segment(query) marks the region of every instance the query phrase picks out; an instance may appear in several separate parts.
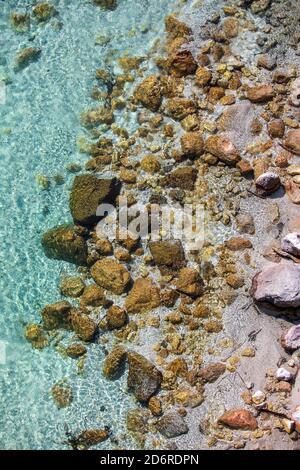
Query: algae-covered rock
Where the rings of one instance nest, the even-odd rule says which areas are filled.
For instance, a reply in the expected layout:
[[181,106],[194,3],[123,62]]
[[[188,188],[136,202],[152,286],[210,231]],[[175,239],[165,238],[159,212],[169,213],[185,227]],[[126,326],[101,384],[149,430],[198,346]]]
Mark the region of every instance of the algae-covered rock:
[[32,12],[37,21],[42,22],[49,20],[49,19],[57,14],[55,7],[51,4],[47,2],[37,4],[33,9]]
[[44,233],[41,241],[45,254],[48,258],[61,260],[80,265],[86,265],[87,261],[87,245],[85,239],[77,233],[74,226],[65,224],[67,225],[63,225],[57,226]]
[[118,4],[117,0],[93,0],[93,3],[96,5],[101,7],[106,10],[114,10],[117,8]]
[[126,309],[130,313],[140,313],[148,311],[154,309],[160,305],[160,296],[158,287],[156,286],[150,278],[138,278],[134,283],[133,287],[130,292],[126,299],[125,304]]
[[173,98],[168,100],[167,101],[166,106],[166,110],[165,111],[167,115],[175,120],[181,121],[189,115],[191,114],[195,114],[197,111],[197,105],[193,100],[186,98]]
[[99,286],[95,284],[91,284],[91,285],[86,286],[82,295],[80,299],[80,305],[83,307],[90,306],[92,307],[107,306],[111,303],[110,302],[106,297],[103,289]]
[[183,77],[194,73],[197,69],[197,64],[193,57],[192,53],[188,50],[177,50],[170,54],[167,60],[167,67],[169,71],[173,76],[178,77]]
[[87,350],[85,346],[79,343],[73,343],[67,347],[66,350],[66,354],[70,357],[74,359],[76,359],[86,354]]
[[47,330],[51,330],[59,328],[69,329],[71,328],[70,317],[70,313],[73,306],[67,301],[60,301],[55,303],[46,305],[41,312],[41,316],[43,321],[44,326]]
[[91,274],[96,283],[100,286],[116,294],[122,294],[126,289],[130,281],[130,275],[128,271],[124,265],[111,258],[103,258],[94,264],[91,269]]
[[26,47],[28,48],[23,48],[18,51],[15,58],[14,65],[14,69],[16,72],[22,70],[32,63],[36,61],[40,57],[41,53],[41,49],[33,47]]
[[162,99],[162,93],[161,86],[159,78],[155,75],[151,75],[143,80],[140,84],[135,91],[134,95],[135,99],[139,102],[145,107],[153,111],[157,111],[161,105]]
[[80,310],[78,309],[73,309],[70,315],[71,324],[72,328],[77,335],[80,340],[84,341],[89,342],[93,340],[97,330],[97,325],[94,320]]
[[16,31],[22,33],[27,31],[30,27],[30,16],[26,13],[24,13],[16,12],[15,11],[11,13],[10,18],[12,28]]
[[121,345],[114,348],[106,357],[103,366],[103,373],[106,378],[110,379],[114,379],[121,375],[126,357],[127,352],[125,348]]
[[101,218],[96,215],[98,206],[102,203],[112,203],[119,193],[120,187],[120,183],[115,178],[109,179],[101,179],[91,174],[82,174],[75,177],[71,191],[70,198],[70,208],[74,221],[83,225],[93,225]]
[[67,297],[77,298],[81,295],[85,287],[85,285],[81,278],[78,276],[66,276],[62,278],[60,285],[60,290],[62,294],[63,295]]
[[54,385],[51,390],[52,395],[53,399],[56,404],[58,408],[64,408],[70,405],[73,400],[73,396],[71,387],[67,384],[61,381]]
[[180,188],[186,190],[193,191],[197,178],[198,174],[198,170],[193,167],[188,166],[186,167],[181,167],[177,168],[162,179],[161,184],[164,187]]
[[25,329],[25,337],[31,344],[34,349],[42,349],[45,347],[49,345],[49,341],[48,337],[40,325],[36,324],[28,324]]
[[125,310],[125,309],[122,308],[116,305],[112,305],[108,310],[106,315],[106,319],[107,325],[109,329],[117,329],[121,328],[126,324],[128,320],[128,316]]
[[201,134],[198,132],[189,132],[185,134],[184,134],[181,139],[181,147],[183,154],[186,158],[196,158],[200,156],[201,156],[204,151],[204,141]]
[[104,124],[111,125],[114,121],[114,116],[112,111],[106,107],[100,106],[100,107],[86,111],[81,114],[81,121],[83,126],[87,128],[90,128],[98,126]]
[[136,408],[138,409],[129,410],[127,414],[126,422],[127,428],[129,431],[136,432],[145,433],[149,431],[148,423],[150,415],[149,411],[145,409],[144,409]]
[[87,449],[92,446],[96,445],[108,439],[110,434],[109,429],[105,428],[103,429],[87,429],[81,432],[76,439],[77,443],[85,449]]
[[162,381],[162,375],[160,371],[156,367],[156,366],[149,361],[143,356],[135,352],[129,352],[128,355],[129,368],[128,379],[128,389],[133,392],[136,398],[141,402],[147,401],[158,389]]

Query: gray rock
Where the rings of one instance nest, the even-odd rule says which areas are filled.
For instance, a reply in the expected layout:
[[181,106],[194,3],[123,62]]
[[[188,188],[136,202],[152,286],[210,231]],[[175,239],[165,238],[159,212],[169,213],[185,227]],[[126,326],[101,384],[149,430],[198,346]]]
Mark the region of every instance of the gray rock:
[[251,294],[256,302],[269,302],[280,307],[300,307],[300,265],[280,263],[281,264],[270,266],[265,268],[253,278]]
[[135,352],[128,352],[128,361],[129,367],[128,380],[127,384],[129,390],[133,392],[136,398],[141,402],[147,401],[158,389],[162,381],[162,375],[160,371],[149,361],[141,355]]
[[164,437],[171,438],[177,437],[183,434],[188,433],[189,429],[185,421],[182,416],[181,416],[176,412],[169,412],[162,417],[156,424],[156,428]]
[[281,339],[281,343],[284,349],[288,350],[289,351],[296,351],[299,347],[300,349],[300,325],[295,325],[289,329],[282,335]]
[[300,257],[300,234],[296,232],[294,232],[286,235],[282,241],[282,250],[297,257]]

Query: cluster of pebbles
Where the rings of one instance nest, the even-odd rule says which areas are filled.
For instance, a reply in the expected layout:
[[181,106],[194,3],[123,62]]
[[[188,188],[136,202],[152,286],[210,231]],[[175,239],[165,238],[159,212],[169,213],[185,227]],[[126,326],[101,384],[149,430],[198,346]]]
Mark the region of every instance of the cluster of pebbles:
[[[289,11],[281,1],[226,1],[211,16],[198,5],[185,5],[181,15],[170,15],[165,20],[166,38],[154,46],[147,57],[120,57],[117,71],[98,69],[95,73],[95,85],[92,92],[96,107],[82,112],[81,121],[90,138],[78,138],[79,150],[89,155],[85,173],[75,176],[70,195],[70,210],[74,223],[55,227],[43,235],[42,243],[46,256],[78,265],[78,275],[62,279],[60,293],[69,299],[45,306],[41,313],[41,323],[27,325],[25,335],[34,348],[46,348],[62,329],[70,332],[70,343],[65,349],[65,355],[78,361],[83,371],[89,343],[94,342],[109,350],[101,369],[108,380],[116,380],[124,373],[128,373],[128,390],[137,399],[137,408],[128,412],[127,427],[139,446],[156,448],[297,448],[300,429],[300,403],[298,371],[300,364],[300,332],[298,324],[300,301],[300,113],[300,79],[296,62],[281,64],[276,57],[284,50],[297,52],[297,16],[300,8],[291,1]],[[189,251],[182,240],[162,239],[158,241],[119,236],[113,241],[97,231],[97,208],[101,202],[120,203],[120,196],[126,196],[130,208],[141,202],[149,209],[151,205],[202,204],[205,209],[206,238],[202,249]],[[94,445],[111,436],[106,429],[84,431],[69,441],[73,447]],[[52,388],[53,398],[59,407],[69,406],[73,398],[69,384],[57,383]],[[249,34],[260,51],[255,57],[239,55],[237,45]],[[185,11],[204,17],[205,23],[199,35],[185,18]],[[247,315],[249,335],[243,342],[245,328],[236,326]],[[126,130],[126,120],[136,119],[136,132]],[[229,386],[220,404],[217,396],[226,380]],[[114,9],[117,2],[96,2],[102,7]],[[243,383],[233,393],[237,375]],[[282,39],[278,50],[275,41],[283,35]],[[258,322],[260,329],[250,328]]]

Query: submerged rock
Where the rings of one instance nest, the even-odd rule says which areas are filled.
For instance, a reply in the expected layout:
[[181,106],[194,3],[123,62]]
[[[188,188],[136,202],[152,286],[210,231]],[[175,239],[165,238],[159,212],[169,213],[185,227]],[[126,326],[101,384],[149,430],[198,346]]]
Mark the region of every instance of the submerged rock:
[[95,284],[91,284],[91,285],[86,286],[82,295],[80,299],[80,305],[83,307],[89,306],[94,307],[104,306],[108,306],[110,303],[106,297],[103,288]]
[[169,438],[173,438],[188,433],[189,429],[184,419],[179,413],[175,412],[169,412],[164,415],[156,424],[156,428],[164,437]]
[[77,298],[78,297],[83,293],[85,286],[84,282],[82,280],[79,276],[67,276],[62,278],[60,285],[60,290],[62,294],[63,295],[67,297]]
[[114,10],[116,9],[118,5],[118,1],[116,0],[93,0],[93,3],[96,5],[101,7],[106,10]]
[[281,338],[281,343],[284,348],[288,351],[292,352],[300,348],[300,325],[295,325],[290,328],[284,333],[283,334]]
[[165,110],[167,115],[175,120],[181,121],[182,120],[188,116],[188,115],[197,113],[197,106],[195,102],[193,100],[185,98],[174,98],[167,100],[166,106],[166,110]]
[[159,266],[165,266],[170,267],[175,269],[182,267],[185,263],[185,257],[184,252],[181,241],[177,240],[168,240],[164,241],[150,242],[149,247],[154,263]]
[[99,221],[101,217],[96,214],[98,206],[102,203],[113,203],[120,191],[120,183],[115,178],[109,179],[101,179],[91,174],[82,174],[75,177],[71,191],[70,198],[70,208],[74,221],[83,225],[92,225]]
[[49,341],[48,337],[40,325],[36,324],[30,324],[26,326],[25,331],[25,337],[31,344],[34,349],[42,349],[47,346],[49,345]]
[[12,11],[10,18],[11,24],[13,29],[18,32],[22,33],[28,31],[30,27],[30,17],[27,13],[13,12]]
[[35,6],[32,11],[33,15],[39,22],[43,22],[46,21],[52,17],[57,14],[57,12],[55,8],[52,4],[45,2],[44,3],[40,3]]
[[252,413],[244,409],[233,409],[225,413],[218,419],[218,423],[222,424],[229,427],[233,429],[248,430],[252,431],[256,430],[258,426],[255,418]]
[[77,335],[80,340],[84,341],[89,342],[93,340],[97,330],[97,325],[94,320],[80,310],[73,309],[70,315],[70,319],[72,328]]
[[71,310],[73,306],[67,301],[60,301],[55,303],[46,305],[41,312],[41,316],[43,321],[44,326],[47,330],[51,330],[60,328],[69,329],[71,328],[70,315]]
[[133,392],[137,400],[141,402],[148,401],[153,394],[158,390],[162,381],[162,375],[160,371],[156,367],[156,366],[149,361],[143,356],[135,352],[129,352],[128,355],[129,370],[128,377],[128,389]]
[[61,225],[51,229],[44,233],[41,243],[45,254],[48,258],[61,260],[80,265],[87,265],[87,245],[85,240],[82,236],[78,234],[74,226],[70,225]]
[[160,296],[159,289],[150,278],[138,278],[135,282],[125,301],[125,307],[129,313],[141,313],[157,308],[160,304]]
[[180,188],[186,190],[193,190],[197,179],[198,173],[197,169],[193,167],[187,166],[189,167],[180,167],[176,169],[170,173],[162,179],[161,184],[164,187]]
[[197,64],[194,59],[192,53],[188,50],[176,50],[170,54],[167,60],[167,68],[170,73],[176,77],[183,77],[194,73],[197,69]]
[[204,141],[201,134],[198,132],[189,132],[185,134],[184,134],[181,139],[181,147],[183,154],[186,158],[191,158],[191,159],[200,157],[203,154],[204,150]]
[[162,102],[162,93],[161,86],[159,78],[155,75],[151,75],[143,80],[140,84],[135,91],[134,95],[135,99],[139,102],[145,107],[149,109],[154,112],[158,110]]
[[291,264],[281,263],[277,265],[266,267],[253,278],[251,293],[255,301],[260,302],[269,302],[279,307],[300,307],[300,266]]
[[76,359],[82,356],[87,353],[87,348],[83,345],[79,343],[73,343],[66,348],[66,352],[68,356],[74,359]]
[[51,390],[52,396],[58,408],[64,408],[70,405],[73,400],[73,396],[71,387],[63,382],[59,382],[53,386]]
[[34,62],[40,57],[41,53],[41,49],[32,47],[29,47],[19,50],[15,58],[14,66],[14,70],[17,72],[22,70]]
[[108,439],[110,435],[109,429],[104,428],[106,429],[87,429],[81,432],[76,439],[78,445],[82,446],[87,449],[88,448],[92,446],[96,445]]
[[147,432],[148,432],[149,411],[145,409],[141,409],[139,408],[137,409],[129,410],[127,414],[126,425],[127,423],[127,429],[130,431],[135,432],[139,432],[143,434]]
[[121,294],[125,291],[128,286],[131,279],[130,275],[128,271],[124,265],[111,258],[103,258],[94,264],[91,269],[91,274],[96,283],[100,286],[116,294]]
[[240,159],[239,153],[233,143],[227,138],[223,136],[209,136],[205,143],[205,147],[206,151],[219,158],[220,160],[229,165],[235,165]]
[[114,121],[114,116],[113,112],[109,109],[103,106],[100,106],[100,107],[86,111],[81,114],[81,121],[83,126],[87,128],[91,128],[104,124],[111,125]]
[[283,239],[281,244],[282,250],[288,253],[297,257],[300,257],[300,233],[297,233],[293,232],[295,233],[290,233],[286,235]]
[[121,345],[119,345],[112,349],[112,350],[106,357],[104,361],[103,368],[103,372],[104,376],[108,379],[114,379],[121,375],[124,365],[127,353],[126,349]]
[[118,329],[123,327],[128,321],[128,316],[125,310],[125,309],[122,308],[116,305],[112,305],[108,310],[106,316],[107,327],[110,329]]

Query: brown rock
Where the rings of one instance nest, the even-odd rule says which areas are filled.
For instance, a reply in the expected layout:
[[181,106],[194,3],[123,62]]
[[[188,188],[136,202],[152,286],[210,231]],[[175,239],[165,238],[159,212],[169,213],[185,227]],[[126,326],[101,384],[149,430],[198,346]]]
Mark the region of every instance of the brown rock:
[[234,165],[239,161],[240,157],[236,148],[232,142],[227,138],[223,136],[209,136],[205,143],[205,147],[206,151],[217,157],[222,161],[230,165]]
[[195,114],[197,111],[197,106],[195,102],[193,100],[185,98],[174,98],[167,100],[166,106],[166,110],[165,110],[167,115],[175,120],[181,121],[189,115],[191,114]]
[[80,306],[84,307],[87,306],[96,307],[109,305],[109,301],[107,300],[105,296],[104,291],[101,287],[95,284],[92,284],[85,287],[83,294],[80,299]]
[[93,340],[97,329],[97,325],[94,320],[80,310],[78,309],[73,309],[71,313],[71,324],[74,331],[77,335],[80,340],[84,341],[89,342]]
[[210,88],[208,94],[208,98],[210,102],[215,103],[225,96],[225,92],[224,88],[220,87],[215,87],[215,86]]
[[179,20],[173,15],[168,15],[165,19],[165,27],[169,37],[173,38],[174,39],[178,37],[184,38],[188,38],[192,33],[192,29],[183,22]]
[[157,417],[161,415],[162,413],[162,406],[161,402],[158,397],[152,396],[154,397],[151,397],[148,403],[148,407],[153,416]]
[[128,389],[133,392],[137,400],[142,402],[147,401],[153,396],[160,386],[162,379],[162,375],[160,371],[149,361],[141,355],[135,352],[129,352],[128,355],[129,370],[128,377]]
[[96,214],[98,206],[103,202],[109,203],[114,201],[119,192],[120,188],[119,182],[115,178],[111,179],[100,179],[91,174],[82,174],[75,177],[70,196],[70,208],[74,221],[83,225],[91,225],[100,220],[100,217]]
[[293,130],[289,131],[284,142],[284,145],[286,149],[293,153],[297,155],[300,155],[300,129],[295,129],[297,130]]
[[165,177],[161,181],[161,186],[166,187],[179,188],[192,191],[194,189],[195,183],[197,179],[198,173],[197,169],[193,167],[179,167],[170,173]]
[[282,119],[277,119],[273,121],[271,121],[268,125],[268,130],[270,137],[275,138],[281,138],[284,136],[285,130],[285,125]]
[[222,375],[223,375],[226,370],[226,365],[222,363],[214,363],[202,368],[201,367],[199,374],[199,378],[205,382],[213,383],[214,382]]
[[252,174],[253,172],[253,168],[250,162],[246,161],[248,160],[241,159],[236,165],[239,170],[240,170],[241,174],[246,176]]
[[254,431],[258,428],[257,422],[253,414],[248,411],[244,409],[233,409],[223,414],[218,420],[218,423],[222,424],[229,427],[233,429],[248,430]]
[[162,99],[162,93],[161,86],[159,78],[155,75],[151,75],[142,81],[135,91],[134,95],[135,99],[139,102],[145,107],[153,111],[157,111],[161,105]]
[[204,289],[204,285],[203,281],[200,276],[198,271],[190,268],[182,268],[179,273],[179,277],[175,287],[181,292],[194,298],[198,297],[202,294]]
[[246,249],[252,248],[252,244],[251,241],[246,239],[242,237],[233,237],[225,242],[225,245],[229,250],[234,251],[238,251]]
[[159,172],[161,166],[158,160],[155,156],[150,155],[146,155],[141,161],[141,166],[142,170],[148,173],[152,173],[151,174]]
[[184,250],[180,241],[165,240],[165,241],[150,242],[149,247],[154,263],[159,266],[165,266],[170,267],[175,269],[183,266],[185,262]]
[[65,328],[69,329],[71,325],[70,322],[70,314],[72,306],[69,302],[65,301],[61,301],[59,302],[47,305],[44,308],[41,312],[41,316],[43,321],[44,326],[47,330],[51,330],[59,328]]
[[157,308],[160,304],[160,296],[158,287],[156,286],[150,278],[138,278],[134,283],[133,287],[130,292],[126,299],[125,304],[126,309],[130,313],[141,313]]
[[34,349],[42,349],[47,346],[49,345],[49,341],[48,337],[41,326],[37,324],[28,324],[25,329],[25,337],[27,341],[29,341]]
[[[78,444],[86,449],[90,447],[98,444],[108,439],[110,434],[109,430],[107,429],[86,429],[78,435],[77,440]],[[116,1],[114,0],[109,0],[112,1]]]
[[73,400],[73,396],[71,387],[63,382],[59,382],[53,386],[51,390],[52,396],[58,408],[64,408],[70,405]]
[[243,277],[236,274],[231,273],[226,276],[226,281],[229,286],[235,289],[237,289],[243,287],[245,283],[245,281]]
[[66,348],[66,352],[68,356],[75,359],[82,356],[82,355],[86,354],[87,350],[87,348],[83,345],[79,343],[73,343]]
[[192,53],[188,50],[177,50],[172,53],[168,58],[167,63],[167,67],[169,71],[173,76],[178,77],[183,77],[194,73],[197,68],[197,64],[194,59]]
[[94,264],[91,269],[91,274],[96,283],[100,286],[114,293],[119,295],[123,293],[127,287],[130,281],[130,275],[125,266],[119,263],[111,258],[103,258]]
[[291,201],[295,204],[300,204],[300,189],[298,185],[290,178],[288,178],[285,182],[284,186],[287,194]]
[[107,325],[109,329],[115,329],[122,328],[128,321],[128,316],[125,310],[117,305],[112,305],[108,310],[106,316]]
[[209,69],[208,69],[204,67],[199,67],[196,72],[195,77],[195,82],[199,87],[203,87],[209,84],[212,78],[212,74]]
[[274,96],[274,91],[272,85],[259,85],[261,86],[256,86],[248,89],[247,94],[247,98],[251,101],[255,103],[261,103],[272,100]]
[[201,134],[198,132],[189,132],[185,134],[184,134],[181,139],[181,146],[183,154],[186,158],[197,158],[201,156],[203,154],[204,150],[204,141]]
[[238,36],[239,30],[239,23],[237,19],[235,18],[226,18],[223,23],[223,26],[222,26],[225,36],[229,39],[236,38],[234,37]]
[[130,431],[143,434],[149,431],[148,423],[149,417],[149,411],[147,410],[138,408],[138,409],[129,410],[127,414],[126,422],[127,428]]
[[77,276],[66,276],[68,277],[63,277],[60,284],[60,290],[62,294],[62,295],[75,298],[79,297],[82,293],[85,287],[85,285],[81,278]]
[[108,379],[114,379],[118,377],[123,371],[125,361],[127,353],[125,349],[122,345],[119,345],[114,348],[106,357],[104,361],[103,368],[103,375]]
[[45,254],[48,258],[61,260],[79,265],[87,265],[87,256],[88,252],[86,240],[77,231],[74,226],[65,224],[54,227],[44,233],[41,242]]

